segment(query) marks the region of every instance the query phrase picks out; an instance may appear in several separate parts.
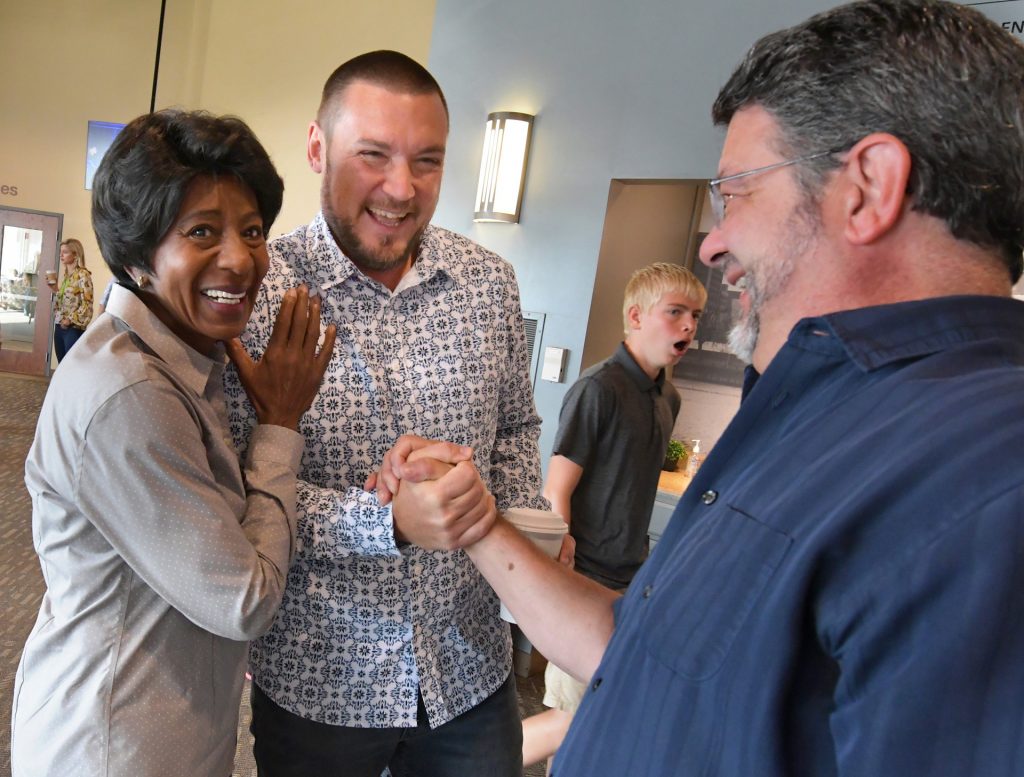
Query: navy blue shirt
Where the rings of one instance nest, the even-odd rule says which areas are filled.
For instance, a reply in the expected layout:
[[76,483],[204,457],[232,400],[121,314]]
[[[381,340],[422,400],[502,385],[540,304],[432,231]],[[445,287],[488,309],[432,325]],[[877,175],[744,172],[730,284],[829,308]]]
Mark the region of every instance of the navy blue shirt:
[[741,408],[683,496],[663,537],[616,609],[616,629],[553,768],[557,777],[696,775],[719,777],[827,776],[890,777],[1018,777],[1024,774],[1024,397],[1024,303],[996,297],[950,297],[843,312],[799,322],[762,377],[748,384]]

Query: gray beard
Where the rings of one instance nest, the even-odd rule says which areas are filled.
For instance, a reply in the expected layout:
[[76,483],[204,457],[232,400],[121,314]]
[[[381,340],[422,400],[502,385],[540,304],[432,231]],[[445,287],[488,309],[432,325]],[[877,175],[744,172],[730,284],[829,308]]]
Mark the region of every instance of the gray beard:
[[749,314],[733,326],[728,335],[728,345],[733,354],[746,364],[752,363],[753,353],[756,348],[759,335],[759,315],[752,309]]
[[771,263],[764,263],[759,272],[751,273],[747,276],[748,311],[731,329],[728,338],[728,344],[731,351],[746,364],[752,363],[760,333],[760,312],[765,303],[781,292],[794,271],[796,256],[807,253],[817,236],[820,223],[811,205],[805,202],[787,221],[791,244],[786,253],[779,256]]

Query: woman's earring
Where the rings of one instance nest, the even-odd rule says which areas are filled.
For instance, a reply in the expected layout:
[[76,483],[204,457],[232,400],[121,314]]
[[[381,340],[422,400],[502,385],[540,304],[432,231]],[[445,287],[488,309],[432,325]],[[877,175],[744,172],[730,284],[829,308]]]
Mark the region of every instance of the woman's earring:
[[148,275],[144,274],[140,274],[136,279],[136,283],[139,288],[142,289],[146,288],[150,282]]

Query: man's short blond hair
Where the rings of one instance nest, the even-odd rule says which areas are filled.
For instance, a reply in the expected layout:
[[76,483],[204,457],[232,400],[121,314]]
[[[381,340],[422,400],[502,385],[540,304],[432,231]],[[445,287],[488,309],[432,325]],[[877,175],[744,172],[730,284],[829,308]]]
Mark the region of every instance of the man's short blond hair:
[[666,292],[677,292],[699,301],[697,306],[703,309],[707,300],[707,291],[698,278],[688,269],[680,265],[664,262],[658,262],[635,271],[632,275],[625,289],[623,305],[623,322],[626,335],[630,333],[629,309],[636,304],[642,312],[648,313]]

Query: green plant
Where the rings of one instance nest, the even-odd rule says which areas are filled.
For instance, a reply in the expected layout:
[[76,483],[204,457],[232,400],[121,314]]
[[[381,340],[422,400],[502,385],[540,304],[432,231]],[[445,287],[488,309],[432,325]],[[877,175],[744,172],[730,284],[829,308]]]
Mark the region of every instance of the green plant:
[[687,446],[682,442],[676,439],[671,439],[668,444],[665,456],[666,460],[673,461],[677,461],[688,453]]

